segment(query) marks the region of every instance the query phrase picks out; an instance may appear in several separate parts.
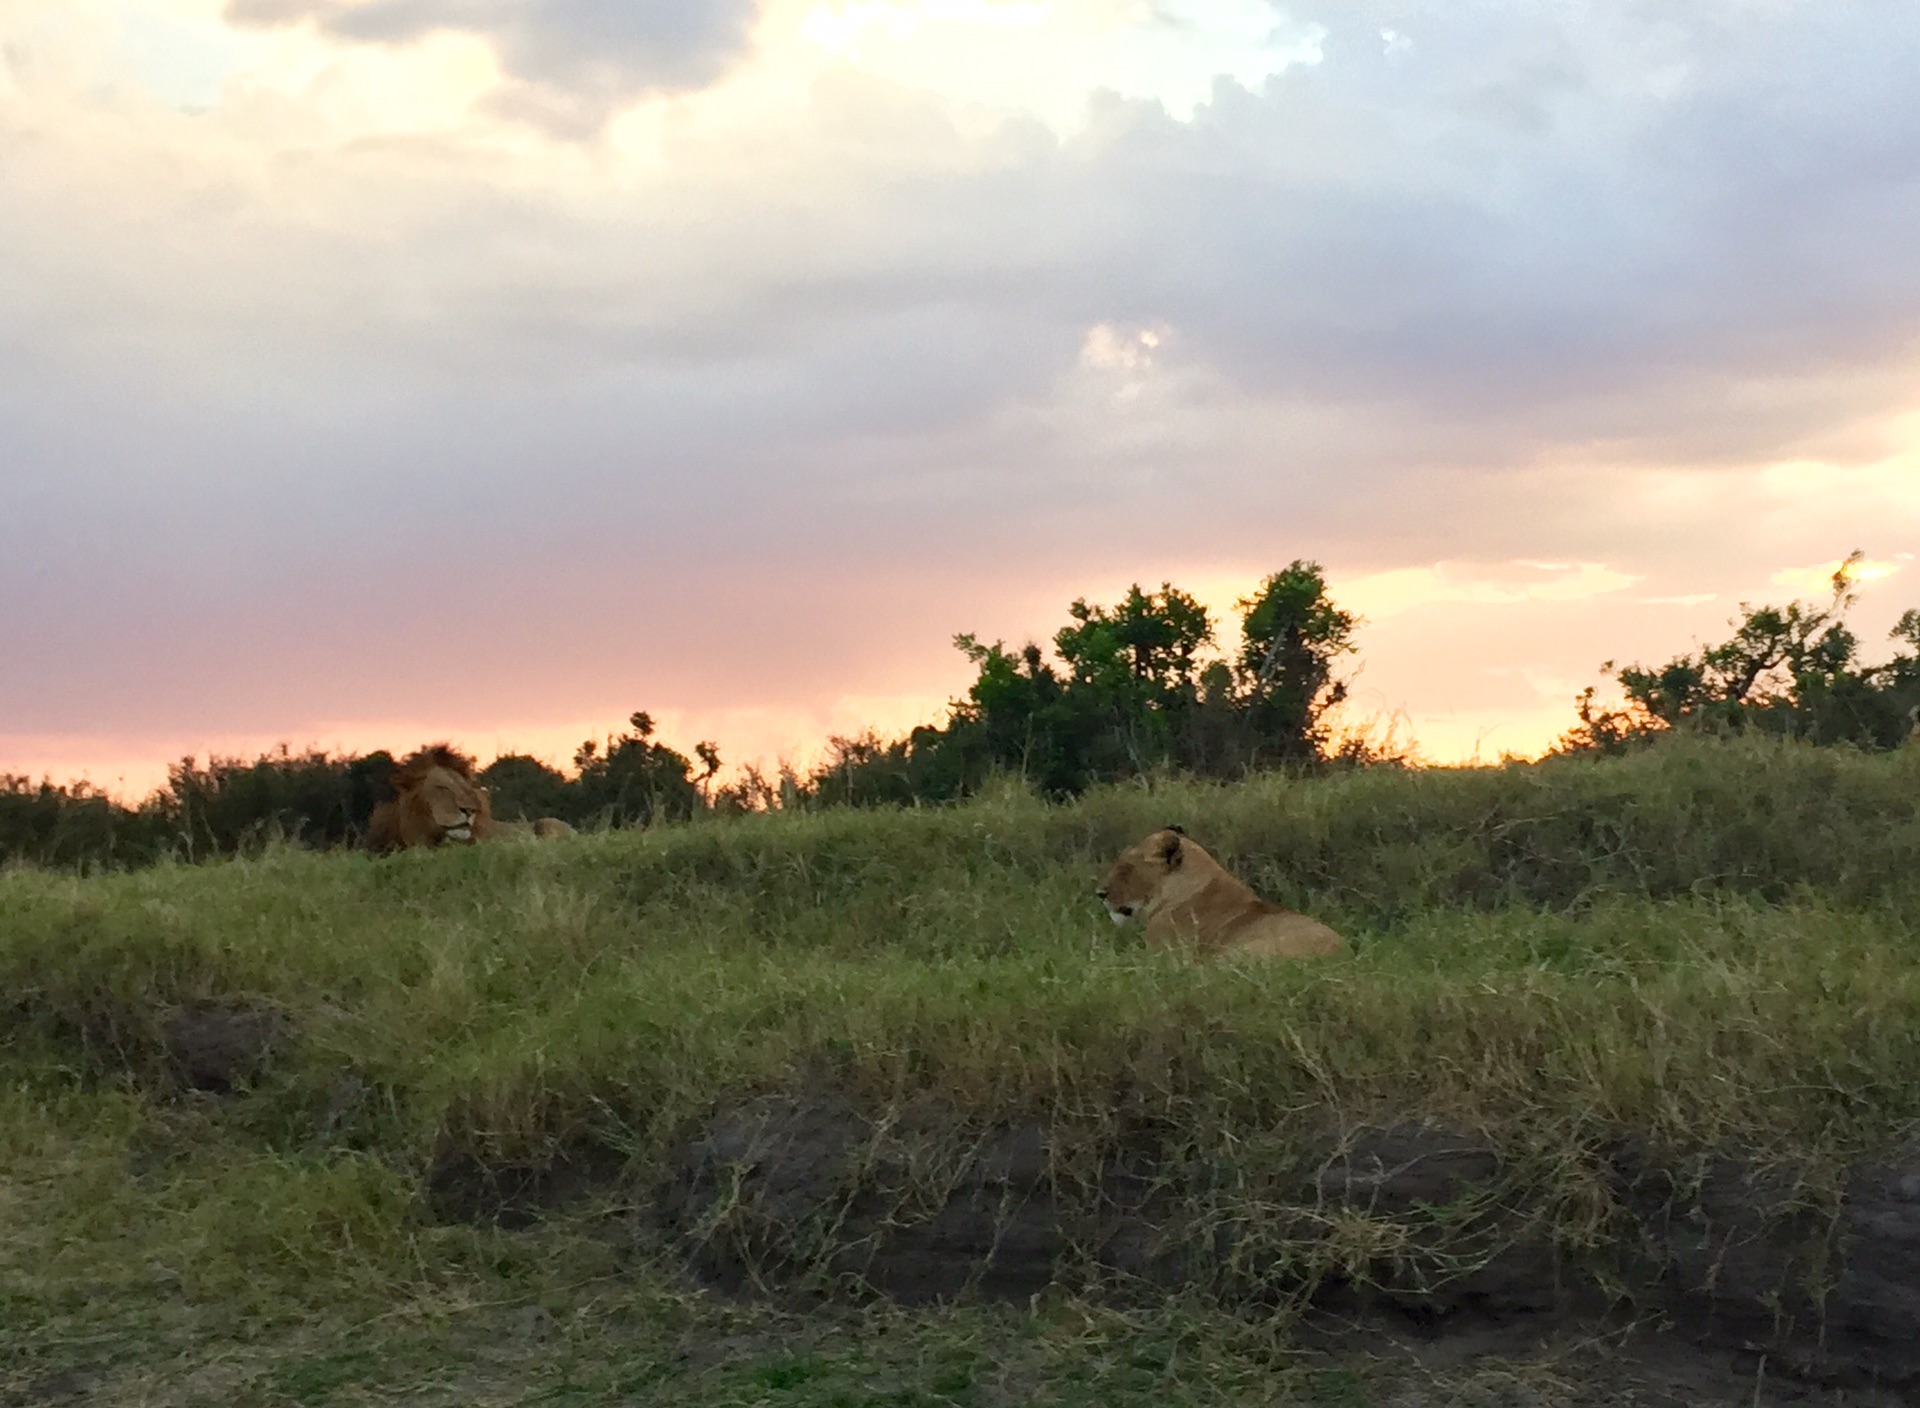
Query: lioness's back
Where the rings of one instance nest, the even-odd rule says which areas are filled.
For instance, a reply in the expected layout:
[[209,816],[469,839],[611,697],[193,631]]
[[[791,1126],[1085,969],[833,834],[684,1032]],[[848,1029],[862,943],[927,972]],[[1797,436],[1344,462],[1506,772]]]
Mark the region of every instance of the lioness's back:
[[1347,946],[1344,939],[1327,925],[1304,914],[1276,908],[1273,912],[1259,916],[1230,937],[1224,951],[1235,954],[1289,957],[1333,954],[1344,951]]

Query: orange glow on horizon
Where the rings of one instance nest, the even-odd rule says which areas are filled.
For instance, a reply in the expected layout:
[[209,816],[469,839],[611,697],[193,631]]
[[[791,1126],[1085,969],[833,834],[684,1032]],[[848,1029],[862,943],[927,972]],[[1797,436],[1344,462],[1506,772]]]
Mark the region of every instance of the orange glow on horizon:
[[[1345,663],[1353,691],[1335,726],[1409,749],[1415,762],[1443,766],[1539,757],[1576,723],[1574,699],[1586,685],[1602,683],[1599,660],[1621,654],[1620,622],[1636,611],[1647,648],[1621,657],[1652,659],[1692,647],[1722,630],[1737,598],[1822,597],[1838,561],[1775,570],[1764,588],[1645,596],[1639,576],[1597,562],[1455,562],[1328,575],[1332,600],[1360,617],[1356,654]],[[384,748],[399,755],[431,741],[448,740],[486,762],[506,753],[527,754],[568,772],[578,745],[625,731],[626,715],[616,709],[478,724],[479,700],[458,716],[331,720],[271,733],[0,734],[0,774],[92,784],[123,801],[136,803],[166,784],[169,766],[184,756],[253,759],[280,749],[357,755]],[[971,668],[957,653],[920,656],[910,675],[934,688],[847,694],[821,700],[651,708],[657,740],[690,756],[696,742],[714,741],[724,761],[720,781],[736,780],[748,764],[772,775],[784,764],[803,772],[821,759],[833,735],[899,737],[921,723],[938,723],[971,678]],[[1151,590],[1170,580],[1204,603],[1216,625],[1216,650],[1230,655],[1236,646],[1236,602],[1255,591],[1263,573],[1176,562],[1131,576],[1096,579],[1091,590],[1064,595],[1054,586],[1037,587],[1006,605],[1002,625],[1026,621],[1030,628],[982,630],[985,639],[1049,641],[1072,595],[1110,604],[1134,581]],[[1867,559],[1854,579],[1888,623],[1909,553]]]
[[[434,720],[344,721],[294,733],[177,738],[58,736],[0,736],[0,773],[60,783],[85,782],[126,803],[139,802],[167,784],[169,768],[186,756],[204,764],[210,757],[252,759],[286,748],[297,755],[312,749],[338,755],[366,754],[383,748],[398,756],[430,742],[448,741],[486,763],[505,754],[525,754],[569,773],[577,747],[587,739],[599,742],[628,730],[627,719],[618,716],[563,722],[522,722],[487,729]],[[720,782],[736,779],[749,763],[771,774],[784,764],[803,771],[823,757],[830,737],[859,735],[871,728],[884,737],[903,734],[919,724],[944,718],[949,695],[850,695],[823,707],[753,707],[700,710],[651,709],[655,740],[690,756],[696,742],[716,742],[723,760]]]
[[[625,730],[624,720],[577,726],[518,726],[487,731],[426,725],[397,729],[364,726],[316,731],[310,736],[237,735],[189,744],[81,738],[10,739],[0,773],[58,785],[84,782],[127,804],[139,803],[167,784],[169,768],[185,756],[201,763],[214,756],[250,761],[285,747],[297,755],[311,748],[337,755],[363,754],[384,748],[398,756],[428,742],[447,741],[487,763],[504,754],[526,754],[570,774],[575,750],[584,739],[599,741]],[[707,712],[654,711],[657,741],[690,756],[695,742],[712,739],[724,759],[719,781],[737,780],[749,764],[772,776],[783,764],[803,773],[823,757],[831,736],[857,736],[871,728],[883,738],[899,737],[921,723],[937,723],[946,717],[947,697],[927,695],[916,710],[903,698],[890,716],[856,718],[850,712],[823,726],[820,711],[759,709]],[[1569,703],[1537,709],[1418,713],[1361,705],[1343,714],[1348,727],[1394,728],[1396,743],[1412,743],[1415,762],[1439,766],[1498,762],[1503,756],[1534,758],[1545,752],[1574,722]]]

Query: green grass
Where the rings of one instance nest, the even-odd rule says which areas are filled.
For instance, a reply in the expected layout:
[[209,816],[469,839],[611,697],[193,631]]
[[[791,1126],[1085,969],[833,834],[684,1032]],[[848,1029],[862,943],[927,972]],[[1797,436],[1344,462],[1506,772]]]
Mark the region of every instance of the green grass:
[[[433,1220],[423,1191],[434,1161],[451,1152],[520,1161],[590,1144],[625,1157],[628,1189],[648,1187],[716,1113],[760,1093],[830,1088],[875,1116],[934,1100],[957,1137],[1004,1122],[1039,1121],[1064,1187],[1145,1128],[1179,1159],[1197,1215],[1260,1239],[1271,1178],[1331,1129],[1418,1115],[1482,1136],[1502,1150],[1563,1242],[1602,1239],[1611,1211],[1592,1154],[1622,1136],[1670,1150],[1740,1149],[1825,1172],[1896,1142],[1920,1120],[1920,752],[1876,756],[1760,744],[1685,744],[1610,762],[1123,788],[1052,807],[1011,788],[956,810],[777,816],[383,859],[282,849],[257,859],[81,877],[22,869],[0,873],[0,1340],[10,1391],[85,1371],[137,1402],[212,1398],[267,1403],[373,1402],[400,1376],[460,1401],[827,1405],[1366,1402],[1363,1385],[1292,1364],[1283,1342],[1210,1308],[984,1308],[836,1324],[715,1302],[607,1231],[608,1206],[578,1208],[523,1234]],[[1301,965],[1201,965],[1147,950],[1108,923],[1090,893],[1113,850],[1174,820],[1266,892],[1327,919],[1357,942],[1351,958]],[[298,1035],[248,1092],[225,1098],[182,1092],[168,1073],[163,1022],[182,1006],[270,1003]],[[1279,1230],[1254,1292],[1301,1271]],[[552,1333],[514,1338],[532,1306]]]

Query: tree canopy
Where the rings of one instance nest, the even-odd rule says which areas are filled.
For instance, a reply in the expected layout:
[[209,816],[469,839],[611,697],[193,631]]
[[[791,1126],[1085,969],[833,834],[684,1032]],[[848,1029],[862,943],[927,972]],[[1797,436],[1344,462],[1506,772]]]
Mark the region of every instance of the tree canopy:
[[1654,666],[1602,664],[1622,688],[1624,704],[1604,706],[1591,686],[1576,701],[1579,724],[1561,739],[1561,751],[1616,751],[1680,727],[1730,732],[1754,729],[1823,744],[1843,743],[1870,748],[1894,747],[1913,733],[1920,704],[1920,611],[1906,611],[1889,635],[1907,648],[1877,665],[1862,662],[1860,641],[1845,619],[1857,600],[1856,572],[1864,556],[1858,550],[1844,559],[1831,578],[1831,594],[1825,603],[1794,602],[1783,607],[1742,603],[1730,639]]
[[1329,712],[1345,699],[1345,684],[1335,676],[1340,657],[1351,652],[1356,619],[1331,602],[1320,565],[1296,560],[1238,603],[1240,648],[1231,658],[1217,651],[1215,624],[1203,602],[1169,582],[1152,591],[1136,584],[1113,606],[1073,600],[1048,652],[1032,641],[1017,649],[962,633],[954,641],[978,672],[965,697],[954,702],[944,723],[925,725],[891,744],[869,735],[833,739],[828,758],[807,780],[806,794],[837,801],[945,800],[975,790],[996,772],[1016,774],[1047,793],[1066,796],[1095,784],[1164,769],[1225,778],[1263,767],[1319,764],[1330,754]]

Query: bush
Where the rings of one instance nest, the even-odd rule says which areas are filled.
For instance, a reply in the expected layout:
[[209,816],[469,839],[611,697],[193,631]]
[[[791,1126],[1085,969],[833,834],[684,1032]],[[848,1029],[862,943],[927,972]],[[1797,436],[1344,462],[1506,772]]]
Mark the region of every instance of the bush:
[[507,753],[480,771],[477,779],[490,793],[494,816],[504,820],[531,820],[551,816],[573,820],[578,811],[576,787],[564,774],[529,756]]
[[129,809],[84,782],[59,787],[46,780],[36,785],[23,776],[0,775],[0,860],[24,861],[46,866],[121,865],[148,863],[167,849],[167,827],[155,808]]
[[203,768],[187,757],[169,771],[169,787],[151,804],[166,820],[181,854],[188,858],[236,853],[272,840],[294,840],[318,847],[357,843],[376,804],[391,794],[388,783],[395,761],[384,749],[369,755],[333,757],[315,749],[295,755],[284,745],[277,751],[249,762],[234,758],[211,757]]

